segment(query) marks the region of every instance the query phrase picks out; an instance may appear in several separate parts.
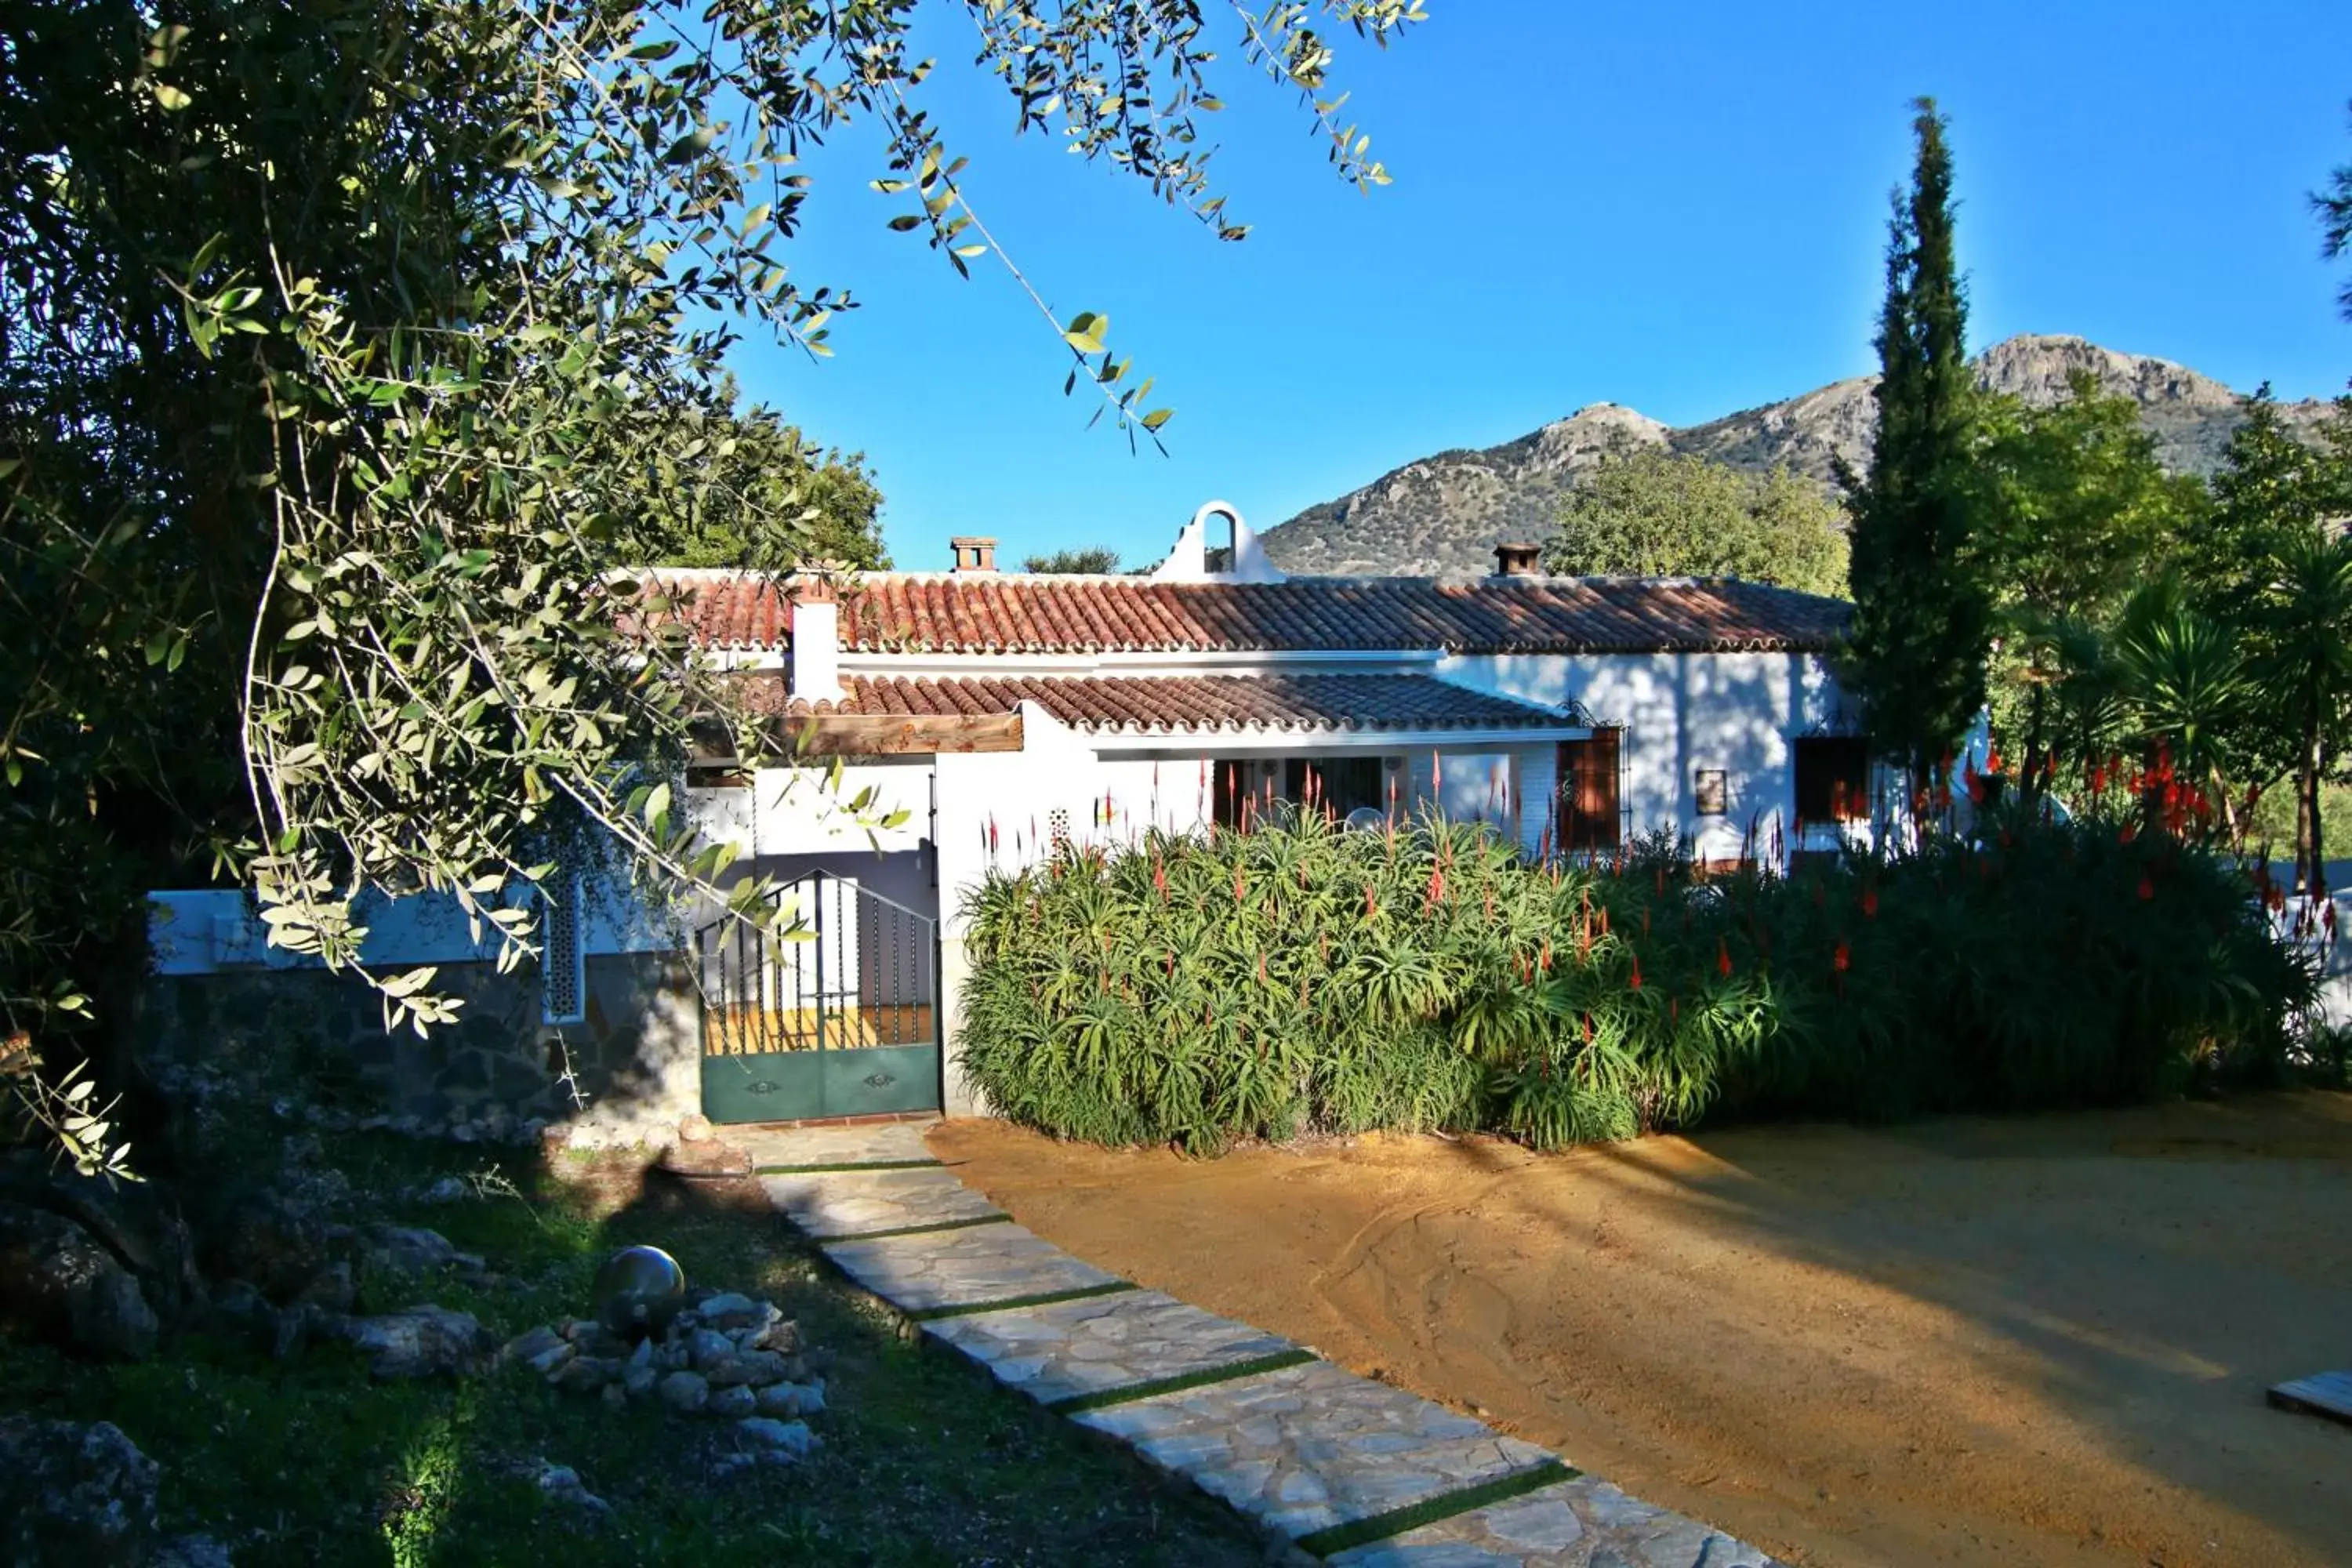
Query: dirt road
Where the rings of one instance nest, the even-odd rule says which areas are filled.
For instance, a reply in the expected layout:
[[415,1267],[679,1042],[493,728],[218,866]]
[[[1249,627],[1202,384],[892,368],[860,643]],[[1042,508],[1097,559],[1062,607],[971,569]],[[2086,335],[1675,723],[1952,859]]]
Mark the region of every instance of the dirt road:
[[1650,1500],[1696,1515],[1801,1564],[2149,1564],[2284,1568],[2352,1563],[2352,1429],[2265,1408],[2266,1384],[2323,1369],[2352,1369],[2352,1096],[2311,1094],[2119,1112],[1944,1122],[1886,1131],[1780,1126],[1538,1156],[1499,1141],[1372,1138],[1201,1160],[1059,1144],[997,1122],[951,1121],[932,1134],[933,1149],[1027,1226],[1104,1268],[1311,1345],[1335,1361],[1486,1417]]

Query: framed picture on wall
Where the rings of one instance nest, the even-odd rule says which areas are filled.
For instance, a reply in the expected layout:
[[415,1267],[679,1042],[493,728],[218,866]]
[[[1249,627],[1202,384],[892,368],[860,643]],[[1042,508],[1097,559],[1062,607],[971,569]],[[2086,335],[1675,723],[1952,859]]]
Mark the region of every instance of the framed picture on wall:
[[1700,769],[1696,775],[1696,815],[1703,816],[1721,816],[1727,815],[1727,771],[1719,769]]

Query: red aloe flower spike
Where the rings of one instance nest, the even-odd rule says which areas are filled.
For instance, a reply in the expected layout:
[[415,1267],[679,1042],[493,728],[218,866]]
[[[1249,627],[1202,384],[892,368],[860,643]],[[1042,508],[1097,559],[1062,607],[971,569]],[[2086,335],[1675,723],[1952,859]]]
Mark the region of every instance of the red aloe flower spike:
[[2155,890],[2151,876],[2144,872],[2138,882],[2137,894],[2142,900],[2149,900],[2154,898]]
[[1595,1031],[1591,1015],[1588,1012],[1582,1016],[1582,1027],[1583,1038],[1588,1045],[1593,1041]]
[[1611,931],[1611,916],[1609,907],[1602,905],[1600,915],[1600,931],[1602,935],[1608,935]]
[[2126,820],[2121,826],[2118,833],[2118,843],[2126,845],[2131,844],[2137,833],[2137,824]]
[[1644,937],[1648,936],[1650,932],[1651,916],[1650,907],[1646,903],[1642,910],[1642,931]]
[[1375,917],[1378,911],[1375,890],[1371,884],[1367,883],[1365,889],[1365,896],[1366,914],[1368,919]]
[[1637,992],[1642,989],[1643,978],[1638,953],[1633,954],[1629,982],[1629,989]]
[[1495,903],[1493,889],[1489,887],[1485,891],[1483,899],[1483,910],[1485,919],[1491,923],[1494,918]]
[[1719,976],[1729,979],[1733,973],[1733,963],[1727,950],[1727,944],[1725,939],[1719,937],[1717,965]]
[[1442,867],[1433,864],[1425,894],[1425,904],[1431,908],[1444,900],[1445,884]]
[[1538,973],[1548,973],[1552,963],[1552,947],[1550,935],[1547,933],[1544,938],[1538,963]]
[[1836,945],[1832,956],[1833,970],[1841,974],[1850,970],[1851,961],[1850,944],[1842,938]]
[[1997,746],[1989,746],[1985,768],[1986,773],[1998,774],[2003,771],[2003,761]]
[[1865,884],[1861,896],[1861,908],[1865,919],[1874,919],[1878,909],[1878,897],[1874,885]]
[[1670,1025],[1678,1022],[1678,997],[1670,997]]
[[1265,953],[1261,950],[1257,955],[1256,963],[1256,975],[1259,982],[1264,984],[1267,979],[1267,967]]

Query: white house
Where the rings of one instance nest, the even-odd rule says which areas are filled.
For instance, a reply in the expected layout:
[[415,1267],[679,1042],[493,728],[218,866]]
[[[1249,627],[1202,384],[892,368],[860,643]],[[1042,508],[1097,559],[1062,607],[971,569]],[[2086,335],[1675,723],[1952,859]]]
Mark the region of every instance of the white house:
[[[1844,603],[1739,580],[1579,578],[1543,575],[1533,545],[1499,546],[1495,574],[1459,579],[1285,579],[1233,507],[1212,502],[1183,529],[1166,562],[1137,576],[1031,576],[996,572],[993,539],[955,538],[951,571],[784,579],[703,571],[656,574],[708,653],[738,674],[749,702],[773,713],[809,754],[843,760],[844,785],[906,816],[875,842],[845,824],[804,768],[744,772],[727,755],[701,758],[687,781],[709,834],[733,840],[748,869],[779,876],[817,921],[816,941],[767,946],[714,922],[661,973],[689,977],[691,1005],[670,997],[664,1059],[636,1073],[636,1091],[672,1111],[693,1080],[714,1118],[772,1120],[972,1106],[956,1063],[961,899],[991,868],[1034,862],[1059,844],[1130,841],[1151,826],[1181,832],[1309,795],[1337,812],[1409,816],[1433,806],[1491,823],[1529,854],[1609,852],[1633,836],[1676,828],[1706,860],[1772,859],[1863,826],[1872,786],[1864,744],[1825,660],[1849,613]],[[634,963],[608,1012],[665,990],[641,930],[607,952],[554,953],[547,969],[569,1018],[595,1012],[598,978],[619,957]],[[586,945],[630,922],[574,921],[556,935]],[[604,1019],[615,1052],[650,1049],[618,1019]]]

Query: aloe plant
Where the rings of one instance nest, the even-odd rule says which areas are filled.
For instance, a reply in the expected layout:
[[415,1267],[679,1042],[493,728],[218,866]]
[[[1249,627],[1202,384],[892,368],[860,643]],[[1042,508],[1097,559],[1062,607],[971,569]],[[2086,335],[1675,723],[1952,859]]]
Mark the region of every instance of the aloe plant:
[[1243,832],[1153,833],[1125,847],[1067,850],[1044,865],[992,874],[964,903],[971,968],[964,1006],[964,1066],[1003,1114],[1065,1137],[1216,1152],[1239,1140],[1373,1130],[1491,1129],[1547,1147],[1749,1115],[1901,1116],[1941,1110],[2099,1103],[2179,1090],[2198,1073],[2255,1077],[2281,1072],[2289,1020],[2313,994],[2310,973],[2270,938],[2232,868],[2173,837],[2097,817],[2055,824],[2029,810],[1989,815],[1982,843],[1937,837],[1916,852],[1780,878],[1752,869],[1704,885],[1672,837],[1646,839],[1605,864],[1530,863],[1484,827],[1428,816],[1379,833],[1346,832],[1319,815],[1276,808]]

